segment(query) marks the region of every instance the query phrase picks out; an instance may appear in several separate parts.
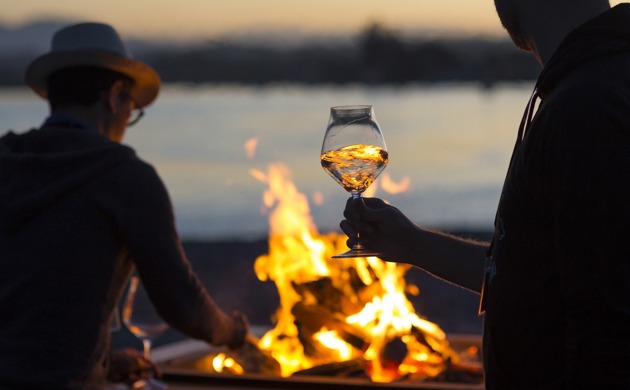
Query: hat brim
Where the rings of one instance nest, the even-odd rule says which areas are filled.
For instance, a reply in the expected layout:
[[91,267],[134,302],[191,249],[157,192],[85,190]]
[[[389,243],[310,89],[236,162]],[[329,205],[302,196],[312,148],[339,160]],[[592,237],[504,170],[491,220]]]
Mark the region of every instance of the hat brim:
[[32,88],[42,98],[47,99],[47,80],[52,73],[58,70],[74,66],[96,66],[119,72],[133,79],[135,83],[130,93],[133,98],[140,106],[145,107],[153,102],[157,96],[161,85],[160,77],[155,70],[143,62],[103,51],[85,50],[61,51],[51,52],[35,59],[28,67],[25,74],[25,80],[28,86]]

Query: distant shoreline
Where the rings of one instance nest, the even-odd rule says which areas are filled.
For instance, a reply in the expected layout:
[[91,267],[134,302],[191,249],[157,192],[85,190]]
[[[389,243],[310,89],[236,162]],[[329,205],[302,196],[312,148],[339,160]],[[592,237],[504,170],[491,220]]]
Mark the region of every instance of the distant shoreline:
[[[262,85],[281,82],[310,85],[331,84],[399,85],[409,83],[462,82],[479,82],[489,88],[497,83],[535,80],[541,68],[531,55],[519,50],[506,38],[439,36],[428,35],[410,38],[380,24],[370,24],[355,36],[347,39],[311,40],[307,39],[287,47],[272,41],[249,40],[241,41],[222,40],[171,44],[160,41],[130,41],[134,56],[155,68],[165,83],[179,82],[192,84],[213,83],[236,83],[250,85]],[[57,27],[45,24],[32,31],[26,26],[21,32],[0,31],[0,42],[5,42],[0,48],[0,86],[24,85],[23,71],[33,59],[47,50],[40,36],[52,35]]]
[[[206,237],[182,236],[180,239],[185,247],[198,247],[218,245],[250,245],[257,242],[267,242],[268,236],[264,233],[251,235],[244,238],[235,236],[228,236],[224,237],[220,236],[216,237]],[[491,241],[493,233],[491,230],[463,228],[439,228],[438,226],[437,230],[460,237],[465,238],[473,239],[481,241]],[[324,234],[328,232],[322,230],[320,233]]]

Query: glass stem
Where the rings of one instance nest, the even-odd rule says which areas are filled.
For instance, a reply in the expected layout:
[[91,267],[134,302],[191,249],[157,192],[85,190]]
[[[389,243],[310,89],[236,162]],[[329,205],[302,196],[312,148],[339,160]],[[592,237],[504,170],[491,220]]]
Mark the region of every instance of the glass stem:
[[[363,250],[364,248],[360,240],[360,234],[357,230],[357,243],[351,248],[354,250]],[[353,199],[357,199],[361,198],[361,192],[353,191],[351,193]]]
[[147,338],[143,338],[142,340],[143,346],[143,350],[145,359],[150,360],[151,354],[151,344],[152,344],[151,340]]

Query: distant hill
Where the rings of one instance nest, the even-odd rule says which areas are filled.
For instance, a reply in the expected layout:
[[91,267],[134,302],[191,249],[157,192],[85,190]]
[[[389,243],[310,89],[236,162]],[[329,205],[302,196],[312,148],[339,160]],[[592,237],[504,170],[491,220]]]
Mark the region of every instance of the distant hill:
[[60,28],[69,22],[60,19],[58,20],[42,20],[33,22],[15,27],[10,27],[0,24],[0,85],[19,85],[23,84],[23,73],[25,68],[31,60],[38,55],[47,51],[50,46],[50,37]]
[[[403,84],[413,82],[466,82],[475,81],[491,87],[495,82],[530,80],[538,75],[540,67],[529,54],[519,51],[506,39],[489,39],[465,37],[405,37],[378,24],[371,24],[351,38],[343,39],[304,39],[303,44],[298,40],[289,45],[262,38],[255,40],[222,40],[170,43],[154,40],[134,40],[128,43],[134,56],[152,65],[160,74],[165,82],[265,84],[275,82],[286,82],[311,84],[326,83]],[[32,59],[48,50],[52,33],[70,21],[36,21],[13,29],[0,26],[0,85],[23,85],[23,70]]]

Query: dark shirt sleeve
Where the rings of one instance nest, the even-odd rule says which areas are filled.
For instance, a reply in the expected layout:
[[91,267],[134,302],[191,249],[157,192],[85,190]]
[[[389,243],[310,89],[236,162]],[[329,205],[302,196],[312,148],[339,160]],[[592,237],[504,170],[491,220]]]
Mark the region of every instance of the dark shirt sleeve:
[[618,388],[627,386],[630,382],[630,372],[627,368],[630,358],[630,243],[628,236],[630,226],[630,119],[627,112],[627,97],[620,96],[609,90],[590,89],[577,91],[567,91],[566,106],[560,108],[547,124],[551,134],[548,153],[548,183],[545,187],[550,189],[557,256],[562,287],[566,322],[566,378],[576,386]]
[[165,186],[153,168],[145,163],[139,162],[132,171],[125,174],[126,186],[119,189],[124,193],[124,202],[117,216],[121,233],[146,288],[160,315],[174,328],[191,337],[205,340],[214,345],[228,344],[233,341],[234,325],[232,319],[221,310],[209,295],[192,269],[186,257],[175,227],[172,206]]

